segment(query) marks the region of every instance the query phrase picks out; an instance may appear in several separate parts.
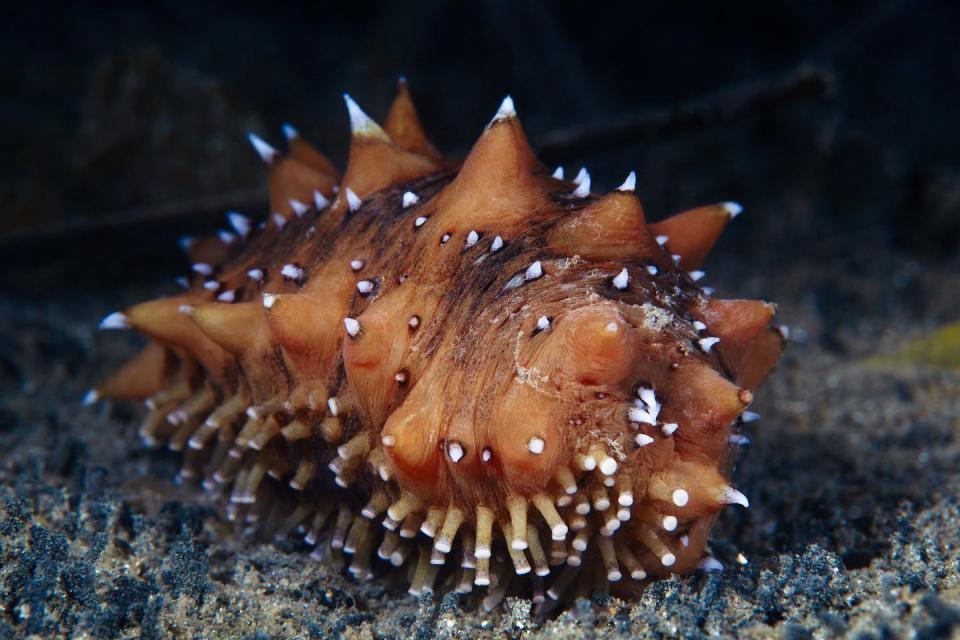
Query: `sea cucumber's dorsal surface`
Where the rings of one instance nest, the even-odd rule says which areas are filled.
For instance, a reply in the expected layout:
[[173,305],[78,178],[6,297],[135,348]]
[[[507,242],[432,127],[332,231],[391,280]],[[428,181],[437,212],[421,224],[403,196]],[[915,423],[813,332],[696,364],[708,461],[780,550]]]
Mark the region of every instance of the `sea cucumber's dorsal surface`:
[[769,325],[775,308],[760,301],[715,299],[699,285],[701,262],[739,206],[733,202],[701,207],[649,225],[636,195],[634,174],[609,195],[593,195],[586,169],[571,181],[539,164],[508,97],[460,166],[443,158],[425,136],[404,83],[382,128],[346,97],[354,137],[344,174],[287,125],[287,155],[251,134],[251,142],[268,167],[271,214],[260,225],[237,213],[227,214],[233,230],[186,242],[193,269],[181,295],[146,302],[106,317],[104,328],[134,328],[151,339],[145,350],[90,394],[89,398],[145,399],[149,412],[141,431],[147,441],[185,452],[182,474],[226,500],[228,516],[280,539],[298,531],[321,557],[347,558],[351,574],[365,580],[377,567],[406,567],[413,594],[427,588],[468,592],[481,587],[488,608],[512,591],[548,602],[609,586],[622,593],[636,593],[648,579],[717,564],[703,553],[714,517],[727,504],[748,502],[728,481],[752,392],[778,360],[784,338]]

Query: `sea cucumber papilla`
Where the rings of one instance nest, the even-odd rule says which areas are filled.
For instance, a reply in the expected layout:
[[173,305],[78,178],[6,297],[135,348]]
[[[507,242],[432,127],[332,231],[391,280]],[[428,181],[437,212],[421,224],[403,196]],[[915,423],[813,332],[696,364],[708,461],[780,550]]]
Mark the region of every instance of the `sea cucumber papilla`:
[[268,167],[270,213],[261,224],[231,211],[228,231],[184,242],[192,263],[184,291],[106,316],[102,328],[133,328],[150,338],[145,350],[88,395],[88,399],[145,399],[148,411],[141,433],[147,442],[184,452],[182,477],[200,479],[205,490],[224,499],[229,519],[277,538],[300,534],[317,556],[344,562],[357,579],[370,578],[377,567],[406,569],[412,594],[428,588],[469,592],[479,588],[488,608],[513,591],[547,604],[600,588],[635,595],[650,578],[717,565],[704,551],[714,518],[728,504],[748,504],[729,479],[753,391],[780,357],[784,337],[769,326],[775,307],[761,301],[718,299],[699,285],[701,264],[727,222],[742,210],[734,203],[711,204],[647,224],[632,172],[620,187],[603,196],[592,194],[590,174],[582,168],[573,180],[540,165],[508,97],[461,164],[445,159],[426,138],[403,82],[382,128],[346,96],[353,136],[344,174],[288,125],[286,155],[252,133],[251,142]]

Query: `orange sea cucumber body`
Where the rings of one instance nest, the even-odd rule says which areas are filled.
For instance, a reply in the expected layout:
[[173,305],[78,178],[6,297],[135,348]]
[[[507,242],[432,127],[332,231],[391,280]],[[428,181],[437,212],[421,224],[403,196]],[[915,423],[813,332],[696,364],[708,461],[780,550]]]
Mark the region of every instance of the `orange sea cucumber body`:
[[412,593],[428,588],[487,589],[483,603],[492,607],[511,589],[545,602],[603,586],[635,594],[648,579],[697,567],[714,517],[726,504],[747,502],[729,483],[739,420],[757,386],[776,362],[784,339],[769,326],[774,306],[759,301],[715,299],[696,284],[701,262],[739,205],[724,203],[695,209],[648,225],[631,174],[620,188],[604,196],[593,196],[586,170],[571,182],[538,163],[508,97],[461,165],[444,159],[425,137],[404,84],[382,128],[347,98],[354,135],[344,175],[288,126],[288,156],[252,135],[254,146],[268,164],[271,214],[260,228],[239,214],[230,214],[233,231],[191,242],[192,278],[182,295],[146,302],[105,318],[105,328],[134,328],[151,339],[147,349],[100,386],[90,398],[149,399],[143,437],[185,452],[183,472],[226,499],[230,518],[258,524],[277,538],[299,529],[320,555],[349,556],[349,571],[359,578],[371,577],[375,564],[409,566]]

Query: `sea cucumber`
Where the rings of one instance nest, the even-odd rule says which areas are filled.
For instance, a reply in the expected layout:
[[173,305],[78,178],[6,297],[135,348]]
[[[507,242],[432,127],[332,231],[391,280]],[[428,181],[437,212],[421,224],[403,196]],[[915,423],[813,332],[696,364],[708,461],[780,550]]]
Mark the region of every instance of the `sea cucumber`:
[[344,175],[290,126],[283,127],[290,151],[285,155],[253,133],[249,139],[268,167],[270,214],[260,225],[240,213],[228,213],[231,230],[183,242],[192,262],[184,292],[109,314],[100,327],[137,329],[150,344],[86,398],[145,399],[148,413],[140,433],[147,442],[184,452],[182,473],[225,501],[228,518],[280,539],[298,532],[318,556],[347,562],[351,575],[366,580],[378,568],[407,567],[411,591],[486,589],[481,602],[492,608],[510,591],[547,603],[599,588],[635,596],[650,579],[718,564],[704,552],[715,515],[728,504],[749,504],[729,479],[754,389],[777,362],[785,337],[770,325],[774,306],[760,301],[718,299],[699,285],[701,264],[727,222],[742,210],[732,202],[701,207],[647,224],[632,171],[620,187],[603,196],[594,195],[586,168],[572,180],[544,168],[531,149],[508,96],[461,164],[444,158],[426,138],[404,82],[382,128],[345,95],[353,136]]

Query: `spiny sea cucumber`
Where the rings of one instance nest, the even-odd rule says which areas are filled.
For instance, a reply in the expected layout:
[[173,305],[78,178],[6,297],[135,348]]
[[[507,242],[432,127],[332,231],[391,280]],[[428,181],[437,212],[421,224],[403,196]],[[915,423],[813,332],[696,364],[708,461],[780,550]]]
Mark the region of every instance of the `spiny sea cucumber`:
[[702,207],[646,224],[633,171],[616,191],[596,197],[586,168],[567,181],[562,168],[546,171],[531,150],[510,98],[506,98],[462,164],[445,159],[426,138],[404,82],[382,128],[345,95],[353,136],[344,175],[288,125],[283,128],[290,150],[286,156],[252,133],[249,139],[269,169],[270,216],[258,226],[239,212],[227,214],[232,230],[184,242],[193,266],[181,295],[145,302],[104,318],[101,328],[134,328],[151,339],[147,347],[86,398],[147,399],[143,439],[185,453],[181,474],[226,500],[228,517],[280,539],[298,531],[320,557],[349,558],[349,571],[359,579],[370,578],[376,565],[408,568],[411,594],[432,588],[466,592],[485,587],[484,606],[493,607],[511,590],[548,603],[600,588],[632,596],[652,578],[717,565],[704,551],[715,515],[726,505],[748,502],[728,481],[754,389],[776,363],[785,337],[769,326],[775,308],[761,301],[717,299],[698,285],[701,264],[726,223],[742,210],[731,202]]

